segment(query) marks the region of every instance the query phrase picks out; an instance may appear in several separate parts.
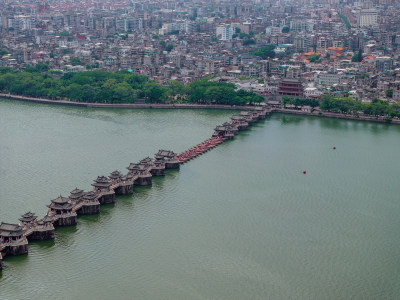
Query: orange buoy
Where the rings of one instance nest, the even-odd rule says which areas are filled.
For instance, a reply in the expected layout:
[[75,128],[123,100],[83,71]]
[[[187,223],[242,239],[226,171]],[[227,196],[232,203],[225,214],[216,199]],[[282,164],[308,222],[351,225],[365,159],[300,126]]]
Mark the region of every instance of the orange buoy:
[[303,174],[306,174],[306,171],[304,169]]

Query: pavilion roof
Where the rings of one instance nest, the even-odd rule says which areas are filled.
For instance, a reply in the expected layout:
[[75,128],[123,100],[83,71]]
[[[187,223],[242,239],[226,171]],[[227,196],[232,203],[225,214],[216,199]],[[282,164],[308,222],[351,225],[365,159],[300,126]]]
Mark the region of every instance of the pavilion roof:
[[0,225],[0,236],[20,236],[24,233],[22,227],[17,224],[13,224],[7,223],[2,222]]
[[136,163],[130,163],[130,164],[127,168],[127,169],[132,170],[136,169],[138,164]]
[[84,192],[83,190],[75,188],[74,190],[70,192],[70,194],[69,198],[72,199],[76,199],[82,197]]
[[44,222],[45,223],[52,222],[52,218],[51,217],[46,215],[46,216],[41,219],[40,221]]
[[153,160],[149,157],[147,157],[143,159],[139,162],[141,163],[145,163],[150,164]]
[[122,175],[119,171],[115,170],[117,171],[113,171],[109,176],[109,178],[114,179],[121,178],[122,176]]
[[69,203],[70,199],[62,196],[61,195],[55,199],[51,200],[51,202],[55,204],[62,205],[68,203]]
[[73,207],[74,206],[70,203],[65,203],[61,204],[52,202],[50,205],[48,205],[49,208],[57,210],[71,210]]
[[94,192],[90,191],[90,192],[85,193],[83,197],[85,200],[94,200],[96,198],[96,194]]
[[159,155],[167,157],[175,157],[176,155],[173,151],[167,150],[159,150],[159,152],[155,155]]
[[96,182],[92,183],[92,186],[101,187],[109,187],[111,184],[108,179],[107,177],[103,176],[98,176],[98,178],[94,181]]
[[29,222],[33,221],[38,217],[31,212],[28,212],[21,216],[21,218],[19,220],[22,222]]

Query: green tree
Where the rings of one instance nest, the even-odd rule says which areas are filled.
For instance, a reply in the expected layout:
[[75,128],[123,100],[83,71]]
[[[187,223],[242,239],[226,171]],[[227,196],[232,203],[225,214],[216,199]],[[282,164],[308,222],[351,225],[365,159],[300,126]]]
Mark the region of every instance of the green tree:
[[168,89],[168,95],[173,96],[174,96],[185,93],[184,92],[184,86],[181,82],[174,80],[172,80],[168,82],[167,91]]
[[260,48],[252,52],[253,55],[259,56],[264,59],[270,58],[274,58],[275,56],[275,51],[274,53],[275,46],[273,45],[269,45]]
[[321,62],[320,57],[320,56],[316,54],[313,54],[309,56],[308,59],[309,61],[315,63],[313,62],[317,63]]
[[290,28],[286,26],[285,25],[282,29],[282,33],[288,33],[290,30]]
[[144,86],[143,90],[143,94],[147,102],[154,103],[158,103],[163,102],[165,101],[166,89],[161,86],[155,82],[153,81],[148,81]]

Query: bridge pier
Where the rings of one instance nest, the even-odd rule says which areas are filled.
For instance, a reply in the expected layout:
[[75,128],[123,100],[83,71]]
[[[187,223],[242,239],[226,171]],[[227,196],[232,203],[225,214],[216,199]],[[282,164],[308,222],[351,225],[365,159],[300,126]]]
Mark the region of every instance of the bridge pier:
[[15,256],[27,254],[28,252],[28,243],[26,239],[26,242],[22,243],[18,243],[13,245],[12,244],[5,247],[4,253],[7,255]]
[[77,223],[77,214],[75,213],[69,213],[71,214],[63,215],[59,215],[57,219],[57,220],[54,221],[54,226],[59,227],[76,225]]
[[143,174],[138,176],[138,177],[134,182],[135,185],[144,186],[148,185],[152,185],[152,175],[149,173],[145,174]]
[[178,159],[172,159],[170,160],[165,162],[165,169],[180,169],[180,163]]
[[106,204],[116,203],[115,202],[115,193],[112,189],[112,191],[102,192],[98,198],[98,200],[101,205]]
[[153,166],[151,170],[151,174],[154,176],[164,176],[165,174],[165,168],[166,168],[165,166],[159,167]]
[[84,215],[99,214],[100,212],[100,204],[98,201],[96,205],[96,203],[89,203],[82,205],[82,206],[77,212],[78,215]]
[[28,236],[27,237],[29,241],[38,241],[49,240],[54,239],[55,235],[54,237],[54,227],[52,226],[53,227],[51,230],[50,228],[47,230],[40,230],[34,231]]
[[129,182],[127,183],[120,183],[118,187],[114,189],[116,195],[121,195],[132,194],[134,190],[133,186],[134,184],[133,182]]

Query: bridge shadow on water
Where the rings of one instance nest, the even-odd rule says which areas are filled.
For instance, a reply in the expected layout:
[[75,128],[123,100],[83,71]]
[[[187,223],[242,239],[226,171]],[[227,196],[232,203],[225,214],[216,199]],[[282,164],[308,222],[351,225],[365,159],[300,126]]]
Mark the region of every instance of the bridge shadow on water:
[[72,226],[58,227],[55,230],[55,238],[54,240],[56,244],[65,247],[67,247],[71,245],[75,235],[74,235],[78,230],[77,225],[70,225]]

